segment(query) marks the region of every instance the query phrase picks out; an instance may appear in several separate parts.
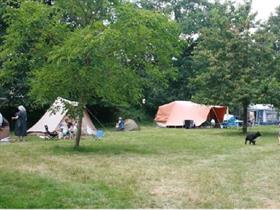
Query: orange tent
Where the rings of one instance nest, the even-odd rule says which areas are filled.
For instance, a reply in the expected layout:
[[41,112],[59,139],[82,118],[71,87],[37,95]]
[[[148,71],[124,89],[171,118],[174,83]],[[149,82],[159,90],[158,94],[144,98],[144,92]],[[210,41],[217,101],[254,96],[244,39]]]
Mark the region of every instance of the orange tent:
[[210,106],[199,104],[194,103],[190,101],[176,101],[160,106],[159,107],[156,116],[154,120],[156,121],[158,125],[165,127],[170,126],[184,126],[186,120],[192,120],[195,126],[199,126],[203,123],[208,120],[213,119],[218,123],[222,123],[224,116],[226,112],[227,108],[226,106]]

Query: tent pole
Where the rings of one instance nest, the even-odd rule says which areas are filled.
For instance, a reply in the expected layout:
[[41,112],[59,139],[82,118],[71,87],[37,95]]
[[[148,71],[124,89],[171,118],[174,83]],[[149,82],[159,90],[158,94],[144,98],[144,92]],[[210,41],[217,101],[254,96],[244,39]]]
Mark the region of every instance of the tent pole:
[[105,131],[105,128],[101,122],[96,118],[98,117],[94,117],[96,116],[86,107],[86,109],[89,113],[101,126]]

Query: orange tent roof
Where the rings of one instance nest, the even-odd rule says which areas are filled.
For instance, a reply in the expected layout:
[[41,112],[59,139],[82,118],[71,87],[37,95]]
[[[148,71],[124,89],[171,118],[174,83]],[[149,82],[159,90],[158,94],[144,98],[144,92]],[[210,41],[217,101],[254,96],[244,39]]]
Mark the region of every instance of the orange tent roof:
[[224,114],[226,113],[227,107],[223,106],[210,106],[199,104],[194,103],[190,101],[175,101],[161,106],[159,106],[158,111],[155,118],[155,121],[163,125],[164,126],[184,126],[184,121],[187,120],[193,120],[195,125],[195,126],[199,126],[203,123],[209,119],[214,119],[218,122],[222,122],[223,120]]

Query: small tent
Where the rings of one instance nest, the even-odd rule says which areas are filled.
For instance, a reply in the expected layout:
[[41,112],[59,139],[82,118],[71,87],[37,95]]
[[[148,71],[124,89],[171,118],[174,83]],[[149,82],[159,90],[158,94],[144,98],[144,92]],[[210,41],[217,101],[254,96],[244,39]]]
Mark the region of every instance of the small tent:
[[0,141],[3,140],[8,139],[10,132],[9,124],[7,120],[3,117],[1,115],[0,132]]
[[179,126],[177,127],[185,126],[186,120],[193,121],[195,126],[199,126],[203,124],[206,120],[214,119],[218,123],[222,123],[226,112],[227,108],[226,106],[209,106],[201,104],[194,103],[190,101],[176,101],[160,106],[159,107],[155,119],[155,120],[160,127],[173,127]]
[[137,123],[132,119],[126,119],[125,122],[125,129],[123,130],[128,131],[132,131],[139,130],[139,127]]
[[[47,111],[37,123],[30,128],[29,128],[27,132],[28,134],[32,134],[39,135],[45,133],[45,125],[47,125],[50,132],[52,132],[59,129],[60,125],[60,124],[64,122],[66,118],[70,118],[67,113],[67,110],[64,105],[64,101],[71,105],[75,106],[79,103],[64,99],[60,97],[58,97],[51,107]],[[95,134],[96,130],[96,129],[92,122],[88,113],[84,111],[84,115],[82,121],[82,135],[90,135]]]

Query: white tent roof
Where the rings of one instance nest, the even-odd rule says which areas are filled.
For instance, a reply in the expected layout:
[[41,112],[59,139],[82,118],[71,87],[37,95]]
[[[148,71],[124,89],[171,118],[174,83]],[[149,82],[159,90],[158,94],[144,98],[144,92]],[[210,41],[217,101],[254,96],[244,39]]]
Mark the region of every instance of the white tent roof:
[[[78,103],[64,99],[60,97],[58,97],[54,103],[52,105],[37,123],[30,128],[29,128],[27,132],[30,133],[44,133],[45,131],[45,125],[47,125],[50,132],[52,132],[58,129],[59,129],[59,124],[63,122],[64,118],[67,117],[67,110],[65,107],[64,103],[67,103],[77,107]],[[92,134],[93,131],[96,130],[87,112],[84,112],[84,114],[82,124],[82,133],[85,134]]]
[[274,109],[274,106],[270,104],[254,104],[256,105],[251,105],[247,108],[250,110],[270,110]]

